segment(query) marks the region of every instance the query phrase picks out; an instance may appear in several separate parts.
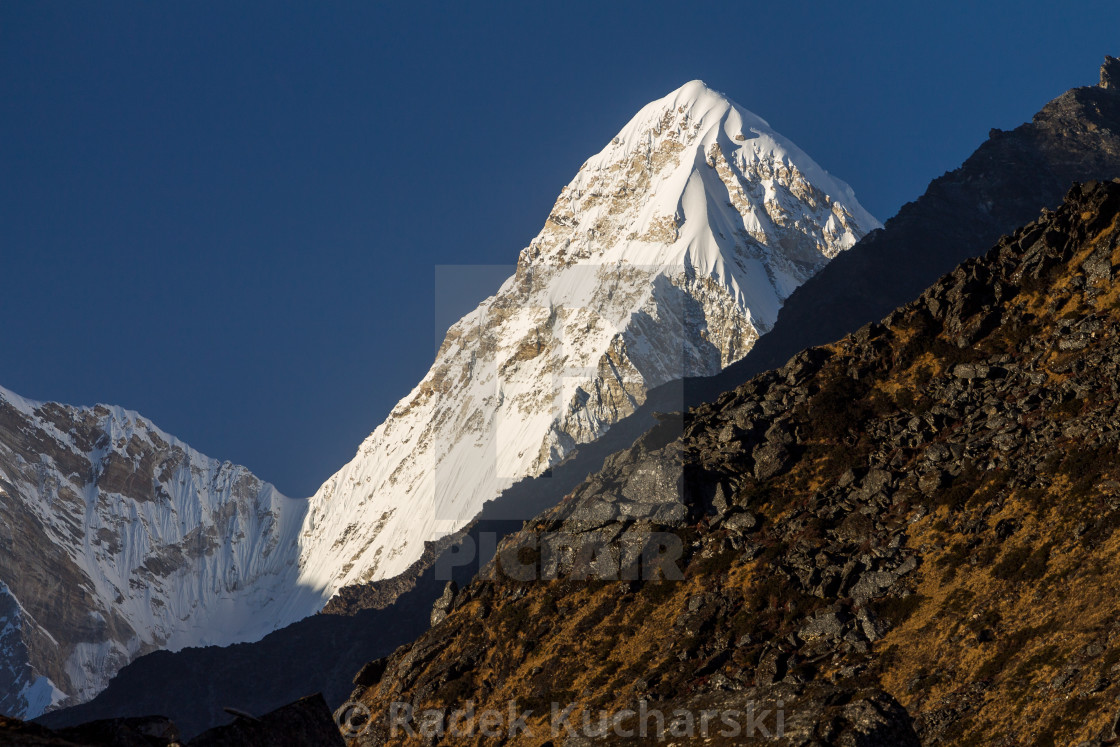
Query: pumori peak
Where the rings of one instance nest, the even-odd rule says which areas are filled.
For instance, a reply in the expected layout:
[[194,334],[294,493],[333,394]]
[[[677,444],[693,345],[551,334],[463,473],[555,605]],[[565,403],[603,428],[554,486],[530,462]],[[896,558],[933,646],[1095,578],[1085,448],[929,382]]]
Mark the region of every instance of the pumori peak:
[[421,555],[423,542],[462,527],[490,500],[519,478],[544,472],[579,444],[593,440],[640,405],[650,388],[686,376],[713,374],[748,353],[757,337],[770,329],[785,298],[830,259],[878,226],[843,182],[834,178],[762,119],[696,80],[643,107],[562,189],[540,232],[520,254],[515,272],[496,293],[450,328],[430,371],[361,445],[355,458],[322,486],[312,499],[301,536],[301,582],[327,597],[341,586],[399,574]]

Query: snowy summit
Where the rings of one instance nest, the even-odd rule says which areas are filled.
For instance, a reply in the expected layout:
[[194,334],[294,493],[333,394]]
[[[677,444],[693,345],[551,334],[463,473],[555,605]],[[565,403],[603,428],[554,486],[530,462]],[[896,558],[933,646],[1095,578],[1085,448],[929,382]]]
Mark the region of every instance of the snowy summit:
[[710,375],[747,354],[758,337],[772,328],[783,301],[823,265],[880,224],[859,205],[850,187],[833,177],[763,120],[695,80],[645,107],[564,187],[541,231],[520,254],[516,272],[497,293],[451,327],[428,374],[363,443],[354,459],[326,482],[313,497],[301,538],[301,581],[329,596],[342,585],[385,578],[401,572],[420,556],[425,541],[462,527],[492,498],[521,477],[540,474],[580,443],[592,441],[641,404],[648,389],[685,376]]

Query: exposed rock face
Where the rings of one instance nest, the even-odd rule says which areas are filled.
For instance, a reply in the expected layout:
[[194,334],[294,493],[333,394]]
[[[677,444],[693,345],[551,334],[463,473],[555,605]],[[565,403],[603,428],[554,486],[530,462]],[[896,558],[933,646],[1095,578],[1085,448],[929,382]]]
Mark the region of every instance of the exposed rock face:
[[[685,415],[683,437],[662,423],[564,500],[505,541],[485,574],[454,594],[448,616],[427,634],[364,671],[352,696],[372,713],[351,745],[451,743],[390,730],[390,703],[411,705],[413,729],[446,730],[467,699],[478,712],[517,701],[532,736],[477,738],[477,743],[540,744],[550,732],[550,702],[578,704],[569,723],[583,725],[581,713],[717,708],[785,707],[784,736],[776,744],[1072,744],[1112,739],[1120,685],[1120,604],[1114,590],[1120,576],[1120,182],[1075,186],[1063,207],[1005,239],[982,259],[968,261],[907,306],[833,345],[812,349]],[[645,550],[679,538],[678,553],[668,553],[683,580],[648,581]],[[616,733],[594,736],[562,733],[556,744],[629,743]],[[742,743],[715,733],[704,744]]]
[[[117,670],[136,656],[157,648],[258,638],[276,626],[314,610],[314,604],[285,620],[282,601],[296,592],[296,538],[305,505],[288,499],[241,467],[208,458],[156,428],[135,413],[101,405],[89,408],[31,402],[0,388],[0,713],[34,717],[50,707],[85,699],[100,691]],[[276,610],[270,618],[254,615],[269,600]]]
[[642,404],[648,389],[687,376],[708,375],[741,358],[773,323],[783,300],[818,269],[880,224],[860,207],[849,187],[832,177],[763,120],[695,81],[642,109],[602,152],[588,160],[559,196],[539,235],[520,254],[515,272],[492,297],[451,327],[428,374],[361,446],[354,460],[329,479],[312,499],[301,542],[301,583],[330,595],[342,586],[396,576],[420,557],[425,542],[459,529],[515,480],[545,472],[579,444],[592,441]]
[[1105,61],[1101,68],[1100,87],[1114,90],[1120,87],[1120,60],[1110,56],[1106,56]]

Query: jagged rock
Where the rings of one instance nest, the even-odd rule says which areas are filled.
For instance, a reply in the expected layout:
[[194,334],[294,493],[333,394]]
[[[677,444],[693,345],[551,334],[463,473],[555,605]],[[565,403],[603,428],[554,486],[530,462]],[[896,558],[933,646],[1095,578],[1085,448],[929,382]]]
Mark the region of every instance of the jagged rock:
[[430,622],[433,627],[437,625],[446,618],[452,607],[458,587],[456,583],[452,580],[447,582],[445,586],[442,594],[433,605],[430,618]]
[[889,626],[868,609],[865,607],[859,610],[857,614],[857,619],[863,632],[867,639],[873,643],[883,638],[889,629]]
[[791,455],[786,445],[776,442],[768,442],[756,448],[753,454],[754,464],[754,477],[758,480],[767,480],[785,469],[791,460]]
[[711,504],[718,514],[722,515],[727,512],[732,505],[733,497],[733,491],[730,486],[726,481],[719,481],[714,487],[711,500]]
[[1120,89],[1120,60],[1111,56],[1106,56],[1100,72],[1100,87],[1106,89],[1113,90]]
[[366,688],[372,687],[379,683],[386,670],[387,662],[386,658],[380,658],[369,662],[362,667],[355,676],[352,683],[357,687]]
[[573,528],[577,528],[583,532],[602,527],[613,521],[620,514],[620,507],[617,503],[598,500],[579,504],[568,517],[568,521]]
[[959,364],[954,369],[953,373],[958,378],[970,380],[987,378],[989,374],[990,370],[988,366],[980,364]]
[[808,642],[818,638],[837,639],[843,634],[845,627],[839,616],[833,611],[827,610],[818,613],[804,626],[798,632],[798,636]]
[[721,526],[733,532],[745,532],[755,528],[758,524],[758,518],[749,512],[743,511],[734,514],[724,519]]
[[897,573],[888,571],[867,572],[860,576],[858,582],[851,588],[850,595],[857,605],[863,605],[872,599],[879,596],[894,584],[898,577]]

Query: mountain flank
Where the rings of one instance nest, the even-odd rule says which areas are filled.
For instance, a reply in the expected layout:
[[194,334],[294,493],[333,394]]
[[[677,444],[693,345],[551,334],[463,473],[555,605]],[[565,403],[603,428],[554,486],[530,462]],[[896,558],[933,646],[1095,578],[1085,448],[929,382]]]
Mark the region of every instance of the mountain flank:
[[[563,501],[502,543],[498,561],[449,600],[447,616],[426,635],[360,671],[352,697],[370,709],[351,745],[418,744],[427,737],[388,734],[391,703],[448,719],[469,699],[477,710],[504,709],[511,700],[532,711],[527,732],[474,742],[526,744],[640,743],[615,733],[550,732],[549,703],[576,704],[570,724],[584,724],[581,713],[637,713],[644,707],[688,713],[760,705],[785,713],[780,744],[938,745],[1115,743],[1120,677],[1120,437],[1120,185],[1119,181],[1074,186],[1064,204],[941,279],[917,300],[836,343],[811,349],[684,415],[684,436],[653,429]],[[680,537],[682,581],[649,582],[633,575],[636,553],[651,531]],[[742,744],[713,732],[703,744]],[[595,549],[591,554],[565,554],[558,546]],[[425,743],[453,743],[437,734]]]
[[595,440],[644,402],[647,390],[687,376],[711,375],[744,356],[773,323],[783,302],[796,287],[880,224],[860,206],[853,192],[762,119],[696,80],[643,107],[562,189],[541,230],[519,254],[514,276],[450,328],[428,373],[360,446],[355,456],[312,495],[300,539],[300,584],[321,591],[324,600],[343,586],[391,578],[405,572],[424,553],[424,543],[464,527],[490,501],[520,479],[546,473],[579,445]]
[[243,467],[204,456],[134,412],[104,404],[89,407],[33,402],[0,387],[0,713],[28,717],[94,696],[129,660],[153,650],[254,639],[318,609],[317,600],[298,593],[297,536],[307,503],[287,498]]

